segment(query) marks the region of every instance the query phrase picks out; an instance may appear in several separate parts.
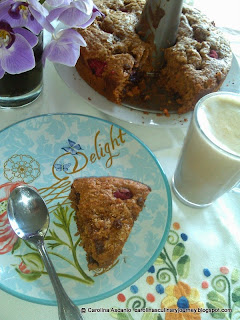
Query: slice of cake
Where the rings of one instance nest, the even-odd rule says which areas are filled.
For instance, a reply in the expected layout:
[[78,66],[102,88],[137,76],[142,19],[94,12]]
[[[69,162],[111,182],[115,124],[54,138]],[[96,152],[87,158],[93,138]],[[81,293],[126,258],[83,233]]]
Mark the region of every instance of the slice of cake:
[[124,245],[127,240],[135,221],[142,210],[146,199],[148,195],[151,191],[150,187],[139,182],[127,179],[114,177],[86,177],[75,179],[72,185],[69,198],[76,213],[76,220],[77,226],[81,239],[81,244],[86,252],[89,270],[106,269],[112,265],[121,253]]

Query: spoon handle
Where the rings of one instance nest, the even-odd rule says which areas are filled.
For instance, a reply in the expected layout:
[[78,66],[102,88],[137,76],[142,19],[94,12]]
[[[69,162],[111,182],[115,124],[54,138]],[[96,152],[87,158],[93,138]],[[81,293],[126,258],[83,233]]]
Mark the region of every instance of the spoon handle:
[[58,306],[59,320],[83,320],[83,318],[80,312],[78,307],[73,303],[66,293],[61,283],[53,265],[51,259],[50,259],[45,247],[44,242],[43,240],[38,240],[35,244],[37,248],[38,249],[43,261],[46,269],[48,273],[54,289],[56,295]]

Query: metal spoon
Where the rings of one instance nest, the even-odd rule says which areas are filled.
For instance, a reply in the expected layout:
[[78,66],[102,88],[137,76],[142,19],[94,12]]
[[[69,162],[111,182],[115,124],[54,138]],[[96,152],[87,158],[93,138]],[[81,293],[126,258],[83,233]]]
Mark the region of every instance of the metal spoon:
[[37,191],[30,187],[25,185],[19,186],[14,189],[9,196],[7,210],[9,221],[15,233],[21,238],[34,244],[37,248],[43,260],[46,269],[48,273],[56,295],[58,306],[59,320],[83,320],[78,307],[72,302],[64,290],[53,265],[47,253],[44,243],[44,238],[47,232],[49,225],[49,213],[44,201]]

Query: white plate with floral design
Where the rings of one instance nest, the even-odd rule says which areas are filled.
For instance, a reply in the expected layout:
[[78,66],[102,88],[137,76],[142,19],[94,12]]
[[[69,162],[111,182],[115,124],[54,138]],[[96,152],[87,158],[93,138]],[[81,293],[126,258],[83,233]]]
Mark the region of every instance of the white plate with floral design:
[[[103,299],[124,289],[145,273],[159,255],[167,238],[171,221],[171,194],[167,179],[160,165],[155,157],[145,145],[128,131],[114,124],[97,118],[76,114],[48,114],[27,119],[14,124],[0,132],[1,163],[0,170],[0,261],[1,268],[0,288],[13,295],[28,301],[49,305],[56,305],[55,295],[42,261],[35,248],[16,237],[9,224],[6,211],[7,200],[10,193],[17,185],[25,183],[35,187],[46,201],[50,214],[50,227],[46,237],[46,246],[63,285],[70,297],[78,304],[84,304]],[[133,179],[145,183],[151,187],[152,191],[149,195],[144,208],[134,226],[117,264],[106,273],[88,271],[85,253],[79,245],[80,238],[76,234],[77,230],[74,218],[74,213],[70,206],[68,196],[73,179],[82,176],[115,176]]]

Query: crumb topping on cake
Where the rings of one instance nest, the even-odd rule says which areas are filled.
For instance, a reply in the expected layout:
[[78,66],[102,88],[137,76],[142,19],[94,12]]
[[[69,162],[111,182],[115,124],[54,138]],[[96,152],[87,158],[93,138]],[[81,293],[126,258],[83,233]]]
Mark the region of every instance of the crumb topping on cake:
[[[142,40],[135,30],[145,4],[145,0],[96,0],[96,4],[106,17],[97,18],[92,25],[85,29],[79,31],[84,37],[87,43],[87,47],[81,49],[81,55],[77,63],[76,68],[84,80],[98,92],[117,104],[121,104],[125,97],[140,96],[146,104],[150,98],[151,92],[144,93],[145,88],[146,74],[154,71],[152,65],[152,58],[155,46]],[[165,64],[158,74],[155,85],[151,90],[162,88],[171,94],[179,105],[177,113],[184,113],[194,108],[197,100],[207,93],[218,90],[229,72],[232,59],[232,53],[229,43],[222,34],[208,18],[198,10],[187,5],[183,7],[176,44],[170,48],[164,49]]]
[[76,213],[76,221],[81,239],[81,244],[86,252],[89,270],[95,270],[101,268],[107,268],[112,265],[121,253],[124,245],[127,240],[135,221],[142,210],[146,199],[151,190],[149,186],[133,180],[113,177],[87,177],[74,180],[69,198]]

